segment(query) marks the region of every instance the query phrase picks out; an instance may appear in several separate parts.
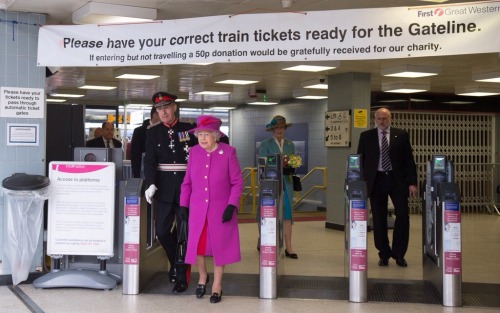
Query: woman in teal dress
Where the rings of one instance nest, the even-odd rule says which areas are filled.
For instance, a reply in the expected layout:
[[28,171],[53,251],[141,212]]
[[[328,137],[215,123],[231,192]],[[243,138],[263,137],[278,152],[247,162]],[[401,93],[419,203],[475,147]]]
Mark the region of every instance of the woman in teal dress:
[[[293,124],[287,124],[285,117],[278,115],[273,117],[272,121],[266,125],[266,130],[272,132],[273,136],[272,137],[262,141],[259,151],[259,157],[265,157],[269,154],[275,153],[279,153],[283,155],[288,155],[295,154],[295,146],[292,141],[285,139],[285,130]],[[290,258],[297,259],[298,257],[292,247],[292,243],[291,239],[292,235],[292,208],[293,194],[292,173],[290,173],[289,169],[284,169],[283,177],[284,195],[283,212],[284,228],[285,250],[285,256]]]

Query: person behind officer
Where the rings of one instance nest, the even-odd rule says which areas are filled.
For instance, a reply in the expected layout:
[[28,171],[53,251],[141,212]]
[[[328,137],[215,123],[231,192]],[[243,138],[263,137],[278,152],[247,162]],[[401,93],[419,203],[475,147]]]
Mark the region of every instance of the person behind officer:
[[86,143],[86,147],[97,147],[116,148],[120,148],[122,147],[122,143],[118,140],[114,138],[113,139],[114,133],[114,127],[112,123],[108,122],[103,122],[102,125],[102,136],[88,140]]
[[151,110],[150,119],[146,119],[141,126],[134,129],[132,137],[131,146],[131,161],[132,173],[134,178],[141,178],[141,169],[143,161],[143,155],[146,151],[146,133],[148,129],[160,122],[159,115],[154,105]]
[[93,134],[93,138],[101,137],[103,132],[103,131],[101,127],[97,127],[96,129],[95,127]]
[[[367,184],[367,189],[372,211],[375,247],[379,250],[379,266],[387,266],[389,258],[395,259],[398,266],[406,267],[407,263],[404,257],[408,248],[409,234],[409,219],[408,196],[416,196],[417,190],[417,177],[416,168],[408,133],[404,130],[391,127],[391,112],[385,108],[376,110],[375,117],[376,128],[362,132],[360,136],[357,153],[363,155],[363,164],[364,174]],[[389,244],[387,224],[388,208],[388,199],[389,195],[394,205],[395,215],[392,248]]]
[[154,196],[157,206],[155,224],[157,238],[166,252],[171,267],[169,273],[170,281],[175,283],[172,293],[182,293],[188,288],[189,278],[189,265],[176,264],[176,254],[178,234],[177,229],[174,225],[175,221],[179,221],[179,207],[180,187],[185,175],[190,147],[196,144],[195,137],[188,132],[194,125],[179,121],[175,114],[178,108],[176,102],[177,96],[164,92],[156,92],[152,98],[153,104],[158,113],[161,122],[147,131],[146,142],[146,153],[144,159],[144,169],[146,188],[145,195],[147,202],[151,204]]

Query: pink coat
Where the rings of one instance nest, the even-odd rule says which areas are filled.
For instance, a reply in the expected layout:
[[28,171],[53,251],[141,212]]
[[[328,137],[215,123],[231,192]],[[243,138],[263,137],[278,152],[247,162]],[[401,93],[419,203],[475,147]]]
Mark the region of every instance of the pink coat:
[[237,157],[235,148],[220,142],[218,147],[215,151],[208,153],[198,145],[190,149],[186,174],[181,188],[180,205],[189,208],[188,239],[185,263],[195,264],[198,244],[206,219],[208,223],[209,236],[215,265],[219,266],[241,261],[237,215],[235,211],[232,220],[222,224],[222,214],[229,203],[238,208],[243,184],[240,166]]

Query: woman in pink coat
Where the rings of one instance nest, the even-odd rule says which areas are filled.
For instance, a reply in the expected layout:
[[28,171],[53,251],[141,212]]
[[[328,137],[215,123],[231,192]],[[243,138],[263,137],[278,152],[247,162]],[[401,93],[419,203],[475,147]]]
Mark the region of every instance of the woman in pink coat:
[[180,206],[183,207],[184,216],[188,216],[188,238],[185,262],[189,264],[196,264],[199,274],[199,278],[196,295],[199,299],[205,294],[209,276],[206,269],[205,256],[212,256],[214,264],[214,278],[210,303],[217,303],[221,301],[222,293],[222,278],[225,265],[241,261],[238,225],[236,213],[242,191],[242,175],[235,148],[229,145],[218,142],[223,133],[219,130],[221,123],[220,119],[210,116],[199,116],[197,120],[197,126],[189,131],[194,133],[200,143],[190,149],[186,174],[181,189]]

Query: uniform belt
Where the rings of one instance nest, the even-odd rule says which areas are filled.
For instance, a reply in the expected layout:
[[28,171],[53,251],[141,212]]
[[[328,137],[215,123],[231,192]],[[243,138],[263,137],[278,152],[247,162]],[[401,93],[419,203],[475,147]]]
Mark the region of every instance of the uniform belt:
[[187,165],[185,164],[158,164],[157,169],[160,171],[186,171],[187,167]]
[[389,171],[378,171],[376,172],[380,175],[385,175],[387,176],[392,175],[393,171],[391,170]]

